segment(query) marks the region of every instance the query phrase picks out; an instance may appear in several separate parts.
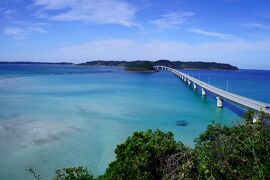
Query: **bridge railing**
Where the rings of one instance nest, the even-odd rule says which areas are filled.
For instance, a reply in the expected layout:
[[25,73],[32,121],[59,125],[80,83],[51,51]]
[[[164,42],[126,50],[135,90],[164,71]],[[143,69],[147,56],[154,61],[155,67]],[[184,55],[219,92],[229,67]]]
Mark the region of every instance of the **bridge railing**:
[[182,76],[187,79],[204,89],[211,92],[216,95],[223,98],[245,107],[260,111],[261,110],[270,113],[270,110],[266,108],[268,105],[268,104],[242,96],[223,90],[208,84],[197,79],[184,73],[172,68],[164,66],[155,66],[155,68],[163,68],[170,71],[175,74],[179,76]]

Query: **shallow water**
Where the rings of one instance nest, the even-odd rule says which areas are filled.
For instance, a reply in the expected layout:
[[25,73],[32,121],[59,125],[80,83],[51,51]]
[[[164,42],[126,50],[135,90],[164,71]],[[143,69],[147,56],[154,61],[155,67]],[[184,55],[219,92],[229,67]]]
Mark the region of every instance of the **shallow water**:
[[[114,150],[117,144],[122,142],[135,131],[159,128],[164,131],[172,131],[175,135],[176,140],[182,141],[189,146],[193,146],[193,141],[207,126],[212,121],[226,125],[230,125],[234,121],[241,120],[240,115],[244,111],[227,103],[224,109],[217,109],[215,100],[212,96],[201,97],[200,93],[188,87],[177,77],[167,72],[149,73],[129,73],[117,68],[69,66],[41,65],[0,65],[0,171],[1,179],[28,179],[32,177],[24,169],[33,168],[45,179],[51,179],[56,168],[83,166],[87,167],[96,175],[103,173],[107,166],[114,158]],[[230,89],[237,90],[244,95],[249,93],[242,90],[244,85],[238,84],[239,78],[230,74],[236,72],[222,72],[223,81],[226,83],[226,78],[230,76]],[[259,83],[251,96],[260,100],[262,95],[255,96],[258,88],[266,94],[269,100],[269,89],[260,88]],[[207,73],[213,73],[218,77],[221,72],[211,71],[205,71],[203,76],[207,77]],[[264,84],[269,86],[269,77]],[[200,71],[188,71],[188,73],[197,73]]]

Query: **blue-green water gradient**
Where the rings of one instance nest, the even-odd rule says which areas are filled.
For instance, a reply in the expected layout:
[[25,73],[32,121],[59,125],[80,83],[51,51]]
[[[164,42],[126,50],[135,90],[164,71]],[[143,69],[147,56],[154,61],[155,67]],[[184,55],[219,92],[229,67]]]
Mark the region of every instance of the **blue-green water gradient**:
[[[0,65],[0,179],[28,179],[32,177],[24,169],[34,168],[44,179],[52,179],[55,169],[67,167],[84,166],[91,170],[96,175],[102,174],[109,163],[115,158],[114,151],[117,144],[121,143],[135,131],[140,131],[150,129],[160,129],[164,131],[172,131],[175,135],[175,139],[183,142],[189,146],[193,147],[193,141],[207,126],[212,121],[231,126],[232,121],[241,120],[241,111],[234,111],[229,106],[222,109],[217,109],[215,99],[210,96],[201,97],[200,92],[190,88],[175,76],[168,72],[148,73],[133,73],[125,72],[119,68],[68,66],[44,65]],[[230,78],[231,88],[237,88],[237,77]],[[178,121],[185,121],[187,126],[176,126]],[[234,72],[222,72],[226,78]],[[214,73],[218,76],[220,72],[203,72],[206,78],[207,73]],[[240,91],[245,95],[246,91],[241,91],[242,85],[238,84]],[[269,89],[260,90],[269,94]],[[269,86],[269,78],[264,81]],[[188,73],[195,73],[199,71],[188,71]],[[257,94],[254,86],[253,93]],[[227,82],[225,77],[222,82]],[[261,99],[260,94],[256,98]]]

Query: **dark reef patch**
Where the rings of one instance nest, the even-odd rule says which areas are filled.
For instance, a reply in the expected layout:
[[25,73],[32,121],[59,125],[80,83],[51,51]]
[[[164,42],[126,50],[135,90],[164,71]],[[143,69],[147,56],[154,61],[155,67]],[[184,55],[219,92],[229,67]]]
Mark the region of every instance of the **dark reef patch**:
[[74,131],[82,131],[82,129],[75,126],[69,126],[68,128]]
[[176,124],[176,126],[186,127],[188,124],[186,121],[182,120],[181,121],[177,121]]
[[34,145],[42,145],[54,142],[60,140],[60,137],[57,135],[48,135],[46,138],[36,139],[32,142]]
[[7,116],[0,114],[0,119],[4,119],[8,117]]
[[87,115],[87,110],[83,107],[80,105],[75,105],[74,107],[78,109],[80,115],[81,113],[82,116]]

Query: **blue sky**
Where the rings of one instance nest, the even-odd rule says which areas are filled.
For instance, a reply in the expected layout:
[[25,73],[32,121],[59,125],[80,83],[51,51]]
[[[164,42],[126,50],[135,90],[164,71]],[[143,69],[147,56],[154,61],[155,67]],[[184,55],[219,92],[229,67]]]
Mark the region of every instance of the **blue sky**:
[[61,61],[74,62],[81,62],[100,59],[109,60],[151,60],[164,59],[188,61],[212,61],[230,63],[241,68],[247,68],[270,69],[270,0],[129,0],[27,0],[0,0],[0,61],[44,61],[57,62]]

